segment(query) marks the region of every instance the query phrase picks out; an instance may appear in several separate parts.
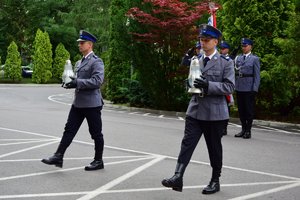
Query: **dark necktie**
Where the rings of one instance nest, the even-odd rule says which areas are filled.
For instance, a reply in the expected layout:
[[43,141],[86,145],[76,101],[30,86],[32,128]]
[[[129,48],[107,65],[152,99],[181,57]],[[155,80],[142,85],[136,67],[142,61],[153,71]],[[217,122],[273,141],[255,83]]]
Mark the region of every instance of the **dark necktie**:
[[204,67],[205,67],[207,63],[210,59],[209,57],[205,57],[203,61]]
[[243,61],[245,61],[246,57],[246,55],[243,56]]
[[81,64],[85,59],[85,57],[83,57],[81,61]]

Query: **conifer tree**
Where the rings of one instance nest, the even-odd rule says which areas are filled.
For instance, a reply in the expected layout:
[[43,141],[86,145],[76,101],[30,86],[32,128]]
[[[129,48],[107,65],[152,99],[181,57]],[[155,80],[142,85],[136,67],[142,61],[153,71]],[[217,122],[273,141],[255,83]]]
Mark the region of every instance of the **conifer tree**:
[[54,60],[52,73],[54,78],[61,80],[62,74],[64,70],[64,66],[66,62],[66,60],[70,59],[70,53],[67,51],[62,43],[59,43],[57,47],[56,48],[55,52],[55,56]]
[[15,42],[13,41],[12,41],[9,46],[7,50],[7,58],[5,64],[4,70],[5,72],[5,76],[13,80],[14,81],[20,81],[22,76],[21,75],[21,59],[19,51],[18,53],[18,48]]
[[43,33],[40,29],[38,29],[36,35],[34,43],[34,47],[33,62],[34,66],[32,78],[34,82],[39,83],[47,83],[52,76],[51,70],[52,68],[52,47],[48,33],[46,32]]

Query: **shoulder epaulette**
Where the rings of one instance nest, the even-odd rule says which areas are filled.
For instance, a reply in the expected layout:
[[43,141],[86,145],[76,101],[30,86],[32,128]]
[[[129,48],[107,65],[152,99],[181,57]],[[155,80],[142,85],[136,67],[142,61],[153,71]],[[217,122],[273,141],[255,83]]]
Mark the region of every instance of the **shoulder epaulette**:
[[221,55],[220,57],[228,61],[231,59],[229,56]]
[[98,57],[95,55],[93,55],[93,58],[97,59]]

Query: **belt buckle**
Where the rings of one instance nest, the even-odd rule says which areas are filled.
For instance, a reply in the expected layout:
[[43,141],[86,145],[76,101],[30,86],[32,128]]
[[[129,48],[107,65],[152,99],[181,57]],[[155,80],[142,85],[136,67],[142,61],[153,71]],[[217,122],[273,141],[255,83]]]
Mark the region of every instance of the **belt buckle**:
[[243,74],[241,73],[239,73],[239,77],[243,77]]

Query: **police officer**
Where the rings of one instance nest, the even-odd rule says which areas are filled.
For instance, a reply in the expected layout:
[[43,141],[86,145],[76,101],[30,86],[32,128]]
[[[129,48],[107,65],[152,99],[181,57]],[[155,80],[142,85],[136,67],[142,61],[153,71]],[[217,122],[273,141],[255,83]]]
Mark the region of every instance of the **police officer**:
[[221,55],[225,56],[227,58],[225,59],[230,59],[229,53],[230,47],[230,45],[225,41],[221,41],[220,44],[220,51]]
[[[231,58],[229,54],[230,46],[226,41],[222,40],[220,43],[220,52],[221,56],[225,57],[226,59],[230,60]],[[234,101],[233,96],[231,93],[230,95],[226,95],[227,105],[228,103],[228,110],[230,114],[230,106],[234,105]],[[227,135],[227,128],[229,120],[229,118],[224,128],[223,135]]]
[[216,47],[222,35],[222,34],[218,29],[206,24],[201,24],[199,31],[199,37],[204,54],[199,60],[201,70],[203,77],[195,79],[194,86],[204,91],[204,96],[197,94],[193,94],[190,101],[186,114],[185,128],[180,151],[178,158],[174,176],[162,180],[162,185],[169,187],[176,191],[182,191],[183,183],[183,174],[203,133],[206,143],[212,169],[212,176],[210,182],[202,191],[203,194],[212,194],[220,190],[219,178],[221,174],[222,164],[222,144],[221,142],[222,134],[226,121],[229,117],[225,95],[230,94],[234,91],[234,85],[235,81],[234,72],[233,61],[220,56],[216,49]]
[[255,96],[258,91],[260,83],[260,64],[259,57],[251,53],[253,45],[253,41],[247,38],[242,38],[241,42],[243,54],[236,57],[235,62],[235,67],[237,71],[236,84],[236,93],[239,116],[242,126],[242,131],[235,135],[235,137],[241,137],[245,139],[251,138],[251,132],[252,124],[254,116]]
[[76,68],[76,75],[73,77],[71,82],[65,84],[65,88],[70,89],[75,87],[75,96],[69,114],[62,138],[56,152],[50,157],[42,160],[43,163],[60,167],[63,165],[63,157],[66,150],[72,141],[79,129],[84,119],[86,119],[88,124],[91,137],[94,141],[94,148],[95,152],[94,159],[89,165],[85,167],[86,171],[101,169],[105,168],[102,159],[104,143],[102,131],[102,125],[101,112],[103,104],[102,96],[100,91],[100,87],[103,83],[104,79],[104,66],[103,61],[94,54],[93,49],[94,44],[97,40],[96,37],[87,31],[81,30],[78,41],[79,51],[82,53],[83,57]]
[[188,66],[189,67],[191,63],[191,60],[193,56],[197,56],[199,59],[202,55],[201,48],[201,43],[198,41],[197,41],[194,47],[190,48],[187,52],[182,59],[181,65],[186,66]]

